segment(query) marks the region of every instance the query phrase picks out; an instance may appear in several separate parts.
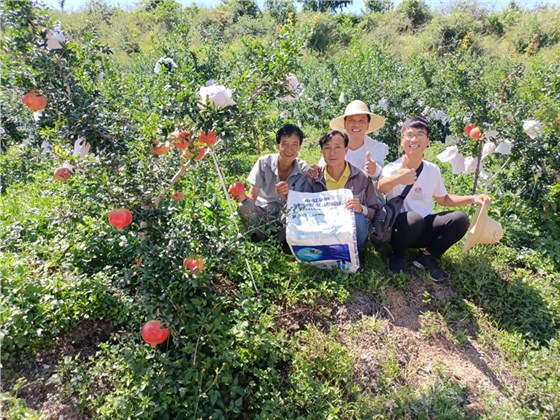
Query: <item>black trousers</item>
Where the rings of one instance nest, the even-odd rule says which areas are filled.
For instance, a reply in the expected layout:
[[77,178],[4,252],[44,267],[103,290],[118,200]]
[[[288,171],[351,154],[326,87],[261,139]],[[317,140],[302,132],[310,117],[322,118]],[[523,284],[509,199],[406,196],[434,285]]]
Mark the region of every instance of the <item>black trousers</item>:
[[393,228],[392,238],[390,244],[396,254],[403,255],[406,249],[411,248],[425,248],[433,256],[439,259],[450,247],[461,239],[467,231],[469,226],[469,220],[466,214],[461,211],[447,211],[430,215],[423,217],[417,213],[413,212],[406,212],[398,215]]

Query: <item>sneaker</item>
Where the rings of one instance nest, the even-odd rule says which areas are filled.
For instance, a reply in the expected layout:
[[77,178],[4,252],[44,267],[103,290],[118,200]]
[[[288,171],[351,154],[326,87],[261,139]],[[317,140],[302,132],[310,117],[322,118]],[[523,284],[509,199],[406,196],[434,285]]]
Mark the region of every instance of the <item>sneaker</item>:
[[394,253],[393,253],[389,255],[388,266],[390,271],[395,274],[398,274],[403,272],[405,268],[405,262],[403,257],[398,255]]
[[429,274],[431,279],[435,282],[441,282],[445,281],[449,278],[446,273],[440,269],[437,259],[430,255],[427,255],[420,251],[417,255],[412,262],[415,267],[427,270]]

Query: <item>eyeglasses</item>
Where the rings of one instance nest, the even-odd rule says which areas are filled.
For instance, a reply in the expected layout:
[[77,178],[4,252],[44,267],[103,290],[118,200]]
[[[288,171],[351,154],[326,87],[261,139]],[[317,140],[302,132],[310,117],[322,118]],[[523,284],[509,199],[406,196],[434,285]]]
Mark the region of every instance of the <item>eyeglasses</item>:
[[407,140],[411,140],[414,138],[418,139],[419,140],[423,140],[427,138],[428,137],[426,133],[422,132],[419,132],[415,133],[407,133],[403,134],[403,138]]

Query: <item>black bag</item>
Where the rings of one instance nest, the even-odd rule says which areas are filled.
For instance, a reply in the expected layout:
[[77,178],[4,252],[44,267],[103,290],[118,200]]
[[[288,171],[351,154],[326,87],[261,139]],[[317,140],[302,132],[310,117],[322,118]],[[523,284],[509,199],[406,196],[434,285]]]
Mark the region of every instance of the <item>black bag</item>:
[[393,198],[386,202],[382,207],[378,209],[373,219],[374,234],[377,239],[384,242],[389,242],[391,239],[393,226],[398,215],[399,215],[404,204],[404,197],[398,196]]
[[[404,200],[414,184],[413,184],[406,187],[401,194],[387,201],[382,207],[377,210],[372,222],[374,229],[374,234],[377,239],[383,242],[390,242],[392,235],[393,226],[404,205]],[[423,162],[416,171],[417,179],[423,168]]]

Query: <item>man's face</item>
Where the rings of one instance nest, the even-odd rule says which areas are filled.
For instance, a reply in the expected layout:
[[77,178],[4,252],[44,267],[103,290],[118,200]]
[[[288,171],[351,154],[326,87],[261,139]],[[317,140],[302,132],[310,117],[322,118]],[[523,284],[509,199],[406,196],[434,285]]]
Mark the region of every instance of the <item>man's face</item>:
[[365,137],[367,129],[369,125],[368,114],[358,114],[346,117],[345,122],[345,129],[349,137],[361,138]]
[[277,145],[280,157],[280,159],[284,160],[290,163],[292,163],[297,157],[301,148],[300,143],[300,139],[298,135],[294,133],[293,135],[287,136],[282,137],[279,144]]
[[416,155],[423,155],[424,151],[429,145],[429,139],[426,130],[422,129],[414,128],[408,128],[402,132],[401,137],[401,143],[400,143],[404,153],[411,156]]
[[332,137],[330,141],[324,145],[321,151],[324,159],[327,165],[334,165],[339,164],[345,161],[346,153],[348,149],[344,144],[344,140],[342,136],[337,134]]

